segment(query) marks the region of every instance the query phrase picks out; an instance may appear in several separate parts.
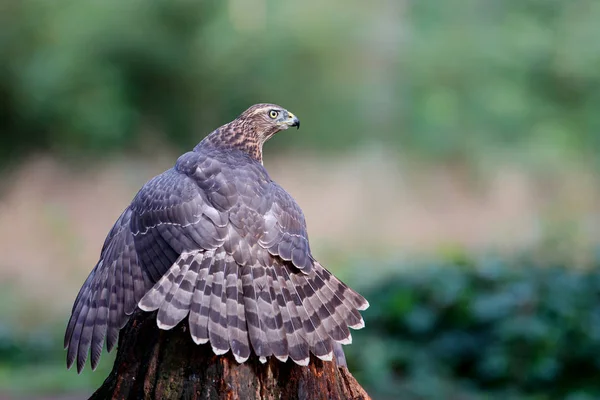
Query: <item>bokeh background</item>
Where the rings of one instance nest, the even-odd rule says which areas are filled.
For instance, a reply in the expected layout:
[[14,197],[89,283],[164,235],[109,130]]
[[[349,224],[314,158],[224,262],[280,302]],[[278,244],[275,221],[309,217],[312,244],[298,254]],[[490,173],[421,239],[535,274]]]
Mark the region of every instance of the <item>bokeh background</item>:
[[144,182],[164,170],[214,128],[229,121],[254,102],[275,102],[299,115],[303,129],[282,133],[266,145],[265,165],[273,177],[294,196],[305,211],[315,257],[371,300],[364,330],[354,333],[354,345],[347,347],[350,368],[375,399],[592,399],[600,397],[600,190],[600,2],[592,0],[406,0],[277,2],[273,0],[183,1],[72,1],[20,0],[0,3],[0,398],[83,399],[102,383],[112,365],[112,355],[104,355],[98,371],[65,371],[62,336],[76,292],[95,263],[107,231]]

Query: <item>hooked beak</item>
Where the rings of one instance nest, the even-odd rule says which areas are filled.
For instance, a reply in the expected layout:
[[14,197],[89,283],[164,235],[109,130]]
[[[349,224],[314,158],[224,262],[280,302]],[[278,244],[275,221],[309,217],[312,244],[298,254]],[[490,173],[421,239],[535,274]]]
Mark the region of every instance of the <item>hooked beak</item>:
[[288,116],[289,116],[287,123],[289,126],[293,127],[297,127],[298,130],[300,126],[300,122],[298,118],[293,114],[288,112]]

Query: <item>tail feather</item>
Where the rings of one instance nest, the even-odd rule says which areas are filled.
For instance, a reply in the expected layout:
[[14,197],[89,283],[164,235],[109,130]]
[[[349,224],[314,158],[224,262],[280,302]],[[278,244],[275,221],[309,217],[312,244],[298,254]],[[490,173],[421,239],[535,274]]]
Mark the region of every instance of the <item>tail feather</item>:
[[[191,336],[195,343],[200,344],[208,342],[208,309],[202,305],[209,301],[212,282],[212,275],[209,274],[209,268],[212,262],[212,257],[215,252],[207,252],[201,260],[200,264],[200,268],[190,306],[189,324]],[[204,294],[208,290],[208,295]]]
[[357,329],[364,327],[364,321],[358,310],[354,307],[352,302],[332,288],[333,285],[322,279],[322,275],[319,268],[315,268],[316,272],[312,278],[317,286],[320,287],[320,292],[326,296],[327,300],[326,304],[327,304],[335,310],[335,314],[340,316],[342,321],[350,328]]
[[307,295],[328,335],[334,340],[343,344],[349,344],[351,341],[351,335],[347,324],[344,320],[340,308],[336,309],[334,299],[328,295],[325,284],[321,285],[311,277],[305,275],[302,277],[305,281],[304,290]]
[[341,300],[342,298],[344,302],[350,309],[365,310],[370,306],[367,300],[335,277],[326,269],[319,264],[318,263],[317,273],[336,294]]
[[273,307],[273,302],[271,296],[272,285],[269,284],[269,277],[266,271],[266,267],[259,264],[252,267],[255,286],[257,289],[257,301],[260,324],[260,328],[266,338],[271,354],[282,358],[286,352],[285,336],[282,335],[281,328],[277,316],[281,318]]
[[[169,270],[140,301],[140,308],[149,311],[158,309],[157,324],[161,329],[169,329],[176,325],[189,313],[189,324],[191,336],[196,343],[210,343],[215,354],[223,354],[231,349],[236,360],[241,363],[247,360],[252,348],[261,361],[266,361],[266,357],[273,356],[285,362],[289,358],[301,365],[308,365],[310,352],[324,360],[338,359],[342,360],[344,354],[339,345],[352,342],[349,327],[359,328],[365,325],[358,310],[366,308],[368,304],[364,298],[341,282],[317,262],[310,272],[299,271],[289,262],[270,255],[253,258],[251,263],[243,264],[223,248],[183,254]],[[104,310],[105,294],[93,299],[100,303],[88,305],[90,309]],[[109,279],[110,301],[120,293],[113,293],[111,285],[120,286],[119,276]],[[78,333],[79,324],[75,324],[71,329],[74,335]],[[94,316],[97,320],[102,320],[102,315]],[[87,325],[87,319],[82,325],[84,330]],[[88,319],[93,314],[86,311]],[[110,302],[107,310],[113,310]]]
[[273,355],[281,361],[285,362],[287,361],[289,352],[288,347],[289,346],[286,332],[283,326],[283,311],[280,307],[277,298],[280,289],[272,267],[267,267],[265,270],[267,281],[267,286],[269,293],[271,305],[273,312],[274,320],[275,324],[274,328],[268,331],[267,336],[272,344]]
[[226,259],[225,273],[226,279],[226,300],[227,326],[230,347],[235,358],[239,363],[243,363],[249,358],[250,352],[244,309],[243,290],[241,280],[238,275],[238,266],[230,255]]
[[[286,282],[286,274],[283,272],[285,267],[279,263],[275,263],[273,268],[276,275],[280,290],[281,295],[278,299],[284,320],[284,327],[286,331],[288,342],[289,357],[295,362],[300,365],[308,365],[309,361],[309,345],[307,335],[304,331],[302,319],[295,301],[291,294]],[[286,316],[289,316],[289,322],[286,322]]]
[[285,267],[283,270],[285,276],[288,289],[295,303],[301,319],[303,323],[303,327],[311,352],[316,356],[330,361],[332,354],[332,344],[328,334],[327,334],[305,292],[299,278],[300,274],[290,274]]
[[[157,318],[157,324],[159,328],[167,330],[171,329],[175,326],[188,314],[189,308],[189,302],[182,302],[181,297],[185,297],[188,292],[180,290],[182,284],[190,267],[191,262],[188,260],[193,259],[193,255],[182,258],[177,262],[179,269],[170,285],[169,290],[165,290],[163,301],[158,309]],[[167,275],[171,277],[174,275]]]
[[160,308],[164,302],[167,294],[171,289],[181,269],[180,263],[176,263],[154,286],[154,287],[145,294],[138,303],[139,308],[145,311],[154,311]]
[[225,274],[225,252],[218,254],[210,267],[209,274],[213,276],[210,300],[210,306],[208,324],[209,339],[214,353],[218,355],[226,353],[229,349],[229,340],[227,326],[226,301],[225,284],[224,276]]
[[200,265],[195,259],[195,254],[191,254],[187,257],[186,264],[181,266],[180,275],[183,278],[178,278],[173,285],[170,291],[165,297],[165,302],[159,311],[156,321],[166,327],[163,329],[169,329],[180,323],[189,313],[191,300],[198,276],[198,270]]
[[246,265],[241,268],[241,274],[243,289],[245,313],[250,341],[256,355],[260,357],[265,357],[271,355],[271,350],[265,332],[261,326],[261,320],[256,287],[259,282],[257,282],[253,273],[253,267]]
[[313,288],[315,288],[322,302],[328,309],[330,313],[335,319],[337,324],[341,326],[347,326],[354,329],[359,329],[364,327],[364,322],[359,312],[352,306],[350,302],[343,297],[339,297],[336,293],[321,277],[320,271],[323,267],[318,264],[315,267],[315,274],[312,276],[307,278]]

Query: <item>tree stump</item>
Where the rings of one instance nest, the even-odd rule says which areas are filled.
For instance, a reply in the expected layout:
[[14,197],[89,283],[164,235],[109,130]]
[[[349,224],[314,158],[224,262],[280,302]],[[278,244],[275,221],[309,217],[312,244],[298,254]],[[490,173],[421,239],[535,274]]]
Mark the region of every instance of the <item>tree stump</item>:
[[289,360],[285,364],[271,356],[263,365],[254,354],[244,364],[238,364],[230,352],[221,356],[215,356],[209,344],[197,345],[193,342],[189,333],[186,319],[170,331],[159,330],[156,325],[156,313],[146,313],[138,310],[120,333],[117,356],[111,372],[101,387],[89,399],[240,399],[244,400],[263,399],[371,399],[346,368],[337,366],[335,361],[327,362],[312,356],[308,366],[299,366]]

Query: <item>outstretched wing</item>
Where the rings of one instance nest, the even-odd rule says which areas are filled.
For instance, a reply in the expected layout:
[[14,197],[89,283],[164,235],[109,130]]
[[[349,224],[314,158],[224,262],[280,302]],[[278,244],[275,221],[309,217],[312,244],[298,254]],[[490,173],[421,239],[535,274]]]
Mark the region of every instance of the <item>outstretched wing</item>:
[[131,208],[126,208],[111,230],[102,248],[100,260],[85,281],[76,298],[65,334],[64,345],[67,350],[67,366],[70,368],[76,359],[78,373],[82,370],[90,349],[92,368],[96,367],[106,338],[109,351],[113,348],[117,341],[119,330],[124,326],[135,309],[138,302],[153,284],[139,261],[134,243],[134,239],[129,226],[132,216]]
[[208,249],[222,245],[227,216],[209,205],[204,199],[202,191],[194,181],[183,174],[171,169],[149,181],[138,193],[131,204],[118,219],[106,238],[99,261],[84,283],[76,298],[65,335],[64,344],[67,349],[67,367],[71,367],[76,359],[78,372],[82,370],[91,348],[91,362],[93,370],[97,365],[106,338],[109,352],[117,342],[119,330],[126,324],[141,298],[173,265],[181,253],[189,249]]

